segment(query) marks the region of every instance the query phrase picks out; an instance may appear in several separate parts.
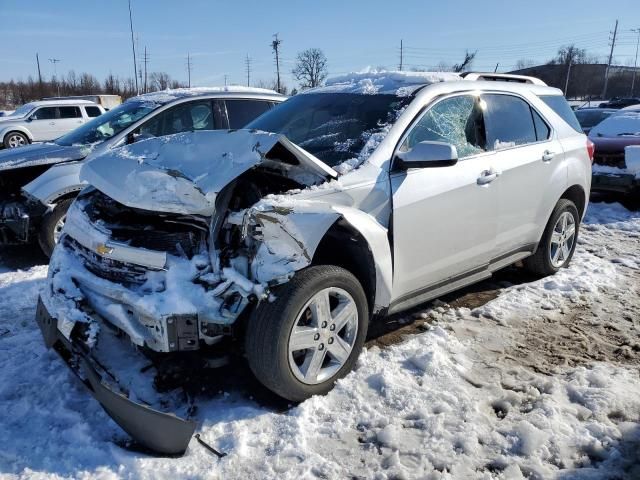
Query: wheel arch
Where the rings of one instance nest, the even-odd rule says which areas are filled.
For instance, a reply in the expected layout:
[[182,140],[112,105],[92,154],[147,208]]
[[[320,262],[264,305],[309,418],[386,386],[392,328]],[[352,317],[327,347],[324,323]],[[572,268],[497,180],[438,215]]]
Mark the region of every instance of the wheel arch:
[[586,212],[586,208],[588,200],[587,195],[585,191],[582,186],[575,184],[567,189],[561,196],[560,199],[566,199],[572,201],[577,207],[580,218],[583,218]]
[[13,125],[5,128],[0,134],[0,142],[4,143],[4,141],[7,135],[13,132],[21,133],[25,135],[30,143],[33,141],[33,136],[28,129],[20,125]]

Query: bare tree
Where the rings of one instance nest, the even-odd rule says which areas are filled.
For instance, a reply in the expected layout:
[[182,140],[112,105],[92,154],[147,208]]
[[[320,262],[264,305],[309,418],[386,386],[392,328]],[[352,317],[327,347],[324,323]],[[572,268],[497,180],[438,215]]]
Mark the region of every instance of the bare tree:
[[554,64],[567,65],[572,64],[570,65],[584,64],[588,63],[588,59],[586,50],[579,48],[574,45],[567,45],[569,46],[564,46],[559,49],[555,58],[554,58],[548,63]]
[[298,53],[295,66],[292,72],[293,76],[300,82],[302,88],[312,88],[321,85],[328,75],[327,64],[327,59],[322,50],[315,48],[311,48]]
[[163,72],[152,72],[149,76],[149,84],[152,85],[150,89],[155,91],[168,89],[171,83],[171,78],[167,73]]
[[459,73],[463,72],[469,68],[470,68],[473,61],[477,53],[477,50],[472,53],[468,51],[465,52],[465,57],[463,61],[459,64],[454,64],[452,68],[453,72]]
[[534,66],[535,64],[532,60],[528,59],[521,59],[516,62],[516,70],[520,70]]

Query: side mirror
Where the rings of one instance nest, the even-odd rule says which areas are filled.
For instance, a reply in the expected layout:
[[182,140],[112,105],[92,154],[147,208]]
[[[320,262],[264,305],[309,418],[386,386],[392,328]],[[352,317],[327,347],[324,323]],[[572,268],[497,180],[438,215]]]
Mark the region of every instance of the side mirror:
[[131,132],[127,134],[126,139],[126,144],[128,145],[144,140],[152,138],[154,138],[154,136],[150,134],[144,133],[137,133]]
[[34,115],[30,115],[32,116],[27,117],[26,120],[28,122],[30,122],[34,120]]
[[396,154],[396,160],[398,167],[402,169],[439,167],[455,165],[458,160],[457,150],[455,146],[445,142],[427,141],[423,141],[414,146],[413,148],[405,152],[400,152]]

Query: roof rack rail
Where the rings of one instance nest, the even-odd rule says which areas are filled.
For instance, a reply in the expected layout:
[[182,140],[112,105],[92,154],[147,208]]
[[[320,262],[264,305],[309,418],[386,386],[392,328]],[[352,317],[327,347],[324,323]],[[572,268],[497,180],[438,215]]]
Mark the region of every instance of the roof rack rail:
[[547,84],[541,80],[535,77],[511,74],[493,73],[471,72],[466,72],[460,75],[466,80],[475,81],[499,81],[531,84],[536,85],[546,86]]

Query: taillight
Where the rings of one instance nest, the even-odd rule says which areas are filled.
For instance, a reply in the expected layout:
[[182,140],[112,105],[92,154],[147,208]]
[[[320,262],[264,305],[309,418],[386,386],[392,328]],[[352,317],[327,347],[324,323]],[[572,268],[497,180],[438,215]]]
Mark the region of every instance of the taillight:
[[593,164],[594,159],[595,145],[591,140],[587,138],[587,149],[588,155],[592,164]]

